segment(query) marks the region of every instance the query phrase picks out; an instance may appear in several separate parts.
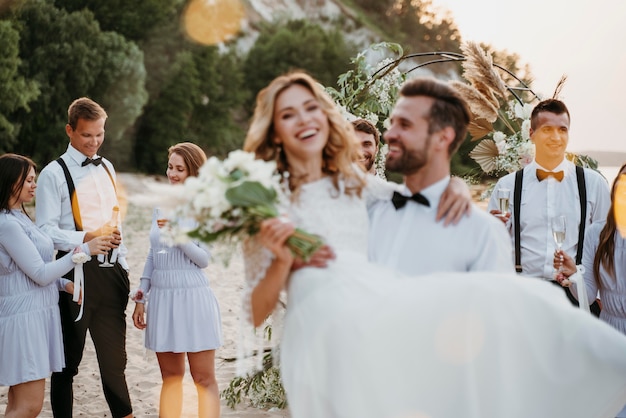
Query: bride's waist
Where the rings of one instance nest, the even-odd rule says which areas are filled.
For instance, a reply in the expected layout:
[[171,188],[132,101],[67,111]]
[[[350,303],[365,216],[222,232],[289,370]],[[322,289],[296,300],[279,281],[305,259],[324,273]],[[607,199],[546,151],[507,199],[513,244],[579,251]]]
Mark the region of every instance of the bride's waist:
[[335,291],[340,287],[345,287],[347,282],[360,278],[371,273],[371,269],[374,264],[369,263],[365,254],[359,252],[348,250],[340,250],[335,252],[335,259],[329,260],[326,267],[305,267],[293,272],[289,280],[288,293],[290,301],[296,300],[307,297],[319,292],[330,292]]
[[320,268],[318,267],[305,267],[298,270],[292,275],[293,278],[299,271],[306,272],[309,274],[315,274],[316,270],[319,274],[319,270],[326,270],[328,274],[335,274],[339,271],[346,268],[352,269],[359,268],[359,266],[363,266],[369,263],[366,253],[349,249],[339,249],[333,248],[335,258],[327,261],[327,267]]

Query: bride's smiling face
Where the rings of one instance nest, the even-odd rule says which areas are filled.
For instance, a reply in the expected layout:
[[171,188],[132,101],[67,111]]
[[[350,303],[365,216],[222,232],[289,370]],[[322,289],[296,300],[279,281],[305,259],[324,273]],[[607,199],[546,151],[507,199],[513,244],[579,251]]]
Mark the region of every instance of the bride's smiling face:
[[329,123],[328,118],[317,99],[310,90],[299,84],[294,84],[282,91],[277,97],[275,102],[273,120],[275,142],[282,145],[287,157],[291,165],[297,160],[305,161],[316,157],[321,158],[323,150],[327,143],[329,135]]

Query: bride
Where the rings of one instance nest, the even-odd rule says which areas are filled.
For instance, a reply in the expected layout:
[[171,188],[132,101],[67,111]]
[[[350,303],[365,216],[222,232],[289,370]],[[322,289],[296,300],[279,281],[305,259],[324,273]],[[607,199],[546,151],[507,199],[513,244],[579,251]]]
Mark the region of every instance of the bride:
[[[288,303],[281,344],[281,373],[293,418],[467,417],[473,418],[530,417],[612,417],[626,402],[626,338],[608,326],[571,307],[554,286],[512,274],[478,273],[442,273],[410,278],[367,261],[367,204],[390,196],[393,187],[361,172],[353,163],[358,149],[351,129],[328,96],[310,76],[297,72],[278,77],[258,95],[254,116],[243,148],[263,160],[275,160],[289,187],[287,213],[290,221],[274,218],[263,222],[259,233],[245,245],[247,289],[245,296],[250,321],[258,327],[276,307],[281,290],[288,289]],[[296,226],[321,236],[337,256],[322,268],[312,267],[293,268],[298,262],[284,244]]]

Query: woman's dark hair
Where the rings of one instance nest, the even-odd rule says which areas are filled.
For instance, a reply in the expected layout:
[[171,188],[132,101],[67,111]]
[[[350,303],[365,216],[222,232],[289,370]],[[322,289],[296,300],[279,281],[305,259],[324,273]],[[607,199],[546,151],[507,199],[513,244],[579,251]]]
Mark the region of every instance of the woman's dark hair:
[[0,156],[0,211],[8,212],[11,209],[10,204],[12,197],[19,195],[21,192],[25,181],[31,168],[36,169],[36,165],[31,159],[17,154],[9,153]]
[[595,279],[598,285],[600,284],[600,266],[602,265],[607,273],[615,279],[614,259],[615,245],[615,236],[617,228],[615,218],[615,195],[618,183],[622,173],[626,167],[624,163],[620,168],[617,176],[613,183],[611,191],[611,204],[607,216],[606,222],[600,233],[598,246],[594,258],[593,271]]

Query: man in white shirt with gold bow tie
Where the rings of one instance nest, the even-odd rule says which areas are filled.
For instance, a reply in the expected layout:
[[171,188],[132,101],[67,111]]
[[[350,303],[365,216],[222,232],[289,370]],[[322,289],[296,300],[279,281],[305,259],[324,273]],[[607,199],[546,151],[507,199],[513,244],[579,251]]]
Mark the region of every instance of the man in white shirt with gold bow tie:
[[[554,280],[553,258],[556,245],[552,237],[551,222],[552,218],[562,215],[566,217],[566,233],[562,249],[572,257],[582,257],[582,243],[584,235],[584,229],[592,223],[605,221],[610,204],[610,197],[608,183],[599,173],[591,169],[578,168],[566,158],[566,148],[569,140],[570,114],[565,104],[559,100],[549,98],[539,103],[532,111],[530,136],[535,146],[535,159],[518,173],[512,173],[500,178],[493,191],[488,208],[491,213],[500,217],[506,225],[512,238],[516,268],[520,275],[537,277],[550,281]],[[503,217],[498,207],[497,192],[502,189],[510,190],[510,212]],[[581,223],[581,215],[584,211],[584,222]]]

